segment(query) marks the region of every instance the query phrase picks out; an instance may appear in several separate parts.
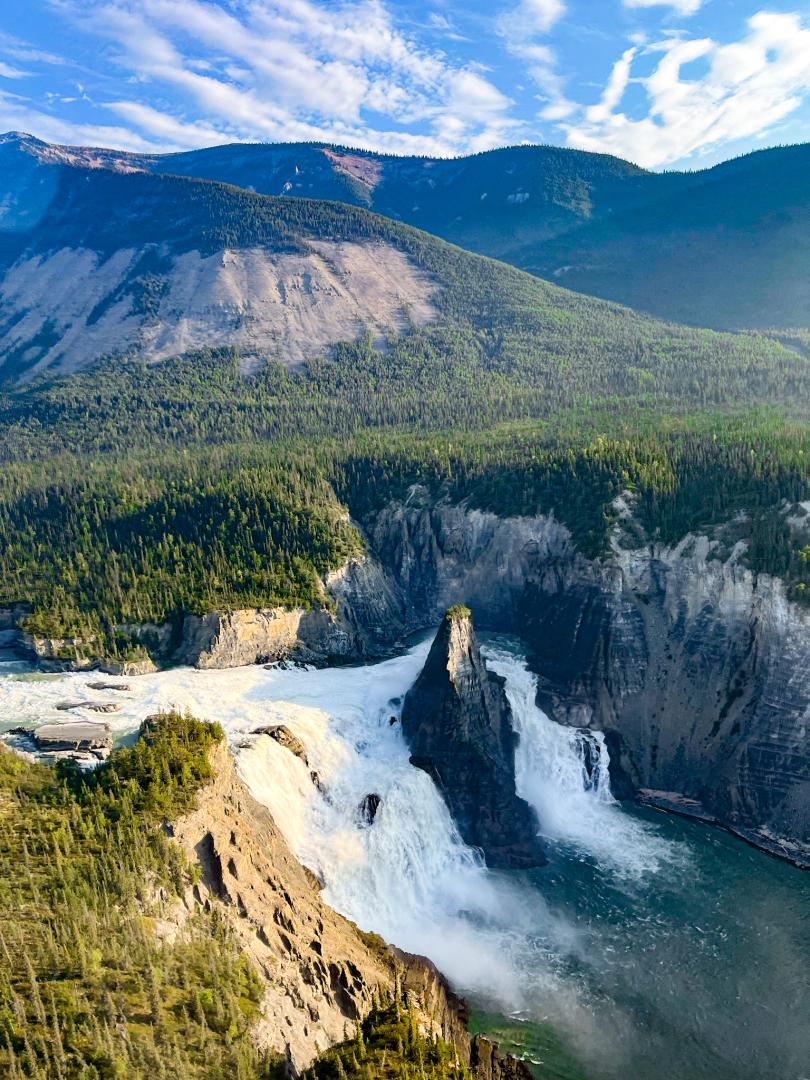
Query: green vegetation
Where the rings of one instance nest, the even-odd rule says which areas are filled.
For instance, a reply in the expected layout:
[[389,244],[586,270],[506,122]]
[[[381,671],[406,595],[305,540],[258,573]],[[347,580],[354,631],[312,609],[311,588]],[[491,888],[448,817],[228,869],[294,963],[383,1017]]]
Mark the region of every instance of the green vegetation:
[[[170,622],[177,628],[184,614],[234,607],[325,604],[322,577],[364,546],[346,511],[359,523],[418,482],[439,495],[502,514],[554,513],[589,558],[604,553],[619,493],[632,491],[635,514],[648,537],[674,542],[691,529],[733,524],[720,539],[747,541],[750,566],[786,576],[797,599],[807,595],[810,577],[806,535],[790,521],[789,507],[809,497],[806,425],[810,394],[810,367],[799,331],[782,341],[779,334],[731,335],[667,324],[558,288],[356,207],[299,199],[270,199],[223,185],[171,177],[64,169],[59,194],[40,223],[27,234],[1,238],[6,257],[66,244],[85,245],[104,253],[131,245],[142,252],[130,282],[142,311],[154,311],[167,258],[182,250],[216,251],[229,244],[264,244],[277,251],[303,250],[312,238],[393,242],[437,282],[437,320],[375,349],[368,335],[295,372],[274,361],[245,378],[234,349],[207,350],[154,366],[119,357],[57,382],[36,381],[0,394],[0,603],[25,602],[34,608],[27,626],[40,635],[83,638],[85,652],[130,656],[135,646],[127,624]],[[647,183],[647,174],[588,158],[599,175]],[[558,197],[579,205],[574,188]],[[579,159],[563,155],[564,173]]]
[[334,167],[319,145],[222,146],[152,159],[146,167],[190,177],[200,176],[275,195],[290,181],[289,194],[360,204],[486,255],[498,257],[562,285],[613,300],[672,319],[716,327],[807,327],[810,314],[803,285],[810,262],[810,190],[808,145],[778,147],[746,155],[704,171],[651,173],[615,157],[547,146],[510,147],[454,160],[397,158],[351,150],[352,157],[372,158],[381,168],[381,182],[372,187],[355,183]]
[[466,606],[462,604],[454,604],[445,612],[445,619],[450,622],[460,620],[470,619],[472,615],[471,610]]
[[320,579],[364,546],[348,514],[361,523],[419,483],[438,496],[504,515],[552,513],[568,526],[579,549],[590,558],[603,554],[616,514],[613,501],[623,492],[631,492],[635,518],[644,532],[629,535],[628,542],[641,543],[644,535],[674,544],[690,531],[719,528],[720,553],[744,539],[751,568],[785,577],[796,599],[808,599],[810,568],[799,503],[810,498],[810,435],[803,424],[787,424],[774,410],[738,414],[699,414],[682,421],[640,412],[623,420],[597,411],[588,418],[562,414],[554,421],[506,423],[482,432],[366,432],[342,439],[281,439],[208,448],[192,444],[153,455],[143,450],[126,458],[99,453],[9,464],[0,481],[0,604],[26,600],[34,606],[29,629],[49,637],[80,635],[90,650],[125,656],[132,647],[126,624],[179,622],[184,613],[239,607],[286,605],[317,606],[327,602]]
[[193,880],[192,870],[161,828],[163,820],[192,808],[196,790],[212,776],[207,752],[222,736],[221,730],[187,716],[166,715],[151,723],[143,740],[130,749],[118,751],[92,775],[29,764],[0,750],[0,1071],[12,1080],[86,1080],[184,1077],[211,1080],[254,1080],[275,1075],[276,1061],[257,1054],[248,1035],[263,989],[258,976],[240,952],[217,912],[192,914],[176,937],[160,928],[183,912],[178,898]]
[[195,454],[169,453],[157,460],[144,455],[109,464],[101,458],[76,461],[66,457],[53,463],[9,468],[0,481],[0,534],[7,539],[0,553],[0,572],[4,579],[1,602],[21,597],[34,602],[30,630],[53,637],[75,632],[110,651],[127,650],[127,639],[116,631],[117,624],[179,620],[185,612],[202,613],[223,608],[284,605],[308,607],[326,602],[320,577],[363,548],[359,538],[323,477],[302,458],[293,459],[268,447],[266,452],[199,450]]
[[[214,778],[209,752],[224,738],[221,728],[174,712],[149,719],[135,745],[117,750],[93,773],[66,764],[54,769],[29,763],[0,747],[0,1075],[15,1080],[283,1080],[286,1065],[276,1054],[256,1051],[250,1029],[257,1016],[264,986],[218,910],[187,912],[180,899],[198,876],[162,826],[193,809],[199,789]],[[306,1080],[463,1080],[470,1077],[446,1042],[421,1032],[407,1003],[381,1000],[348,1041],[326,1052],[305,1073]],[[372,934],[368,943],[383,946]]]
[[395,1002],[377,1006],[356,1030],[354,1037],[325,1052],[314,1065],[303,1073],[302,1080],[473,1080],[469,1070],[458,1064],[456,1054],[452,1047],[439,1038],[428,1036],[420,1031],[414,1013],[405,1006]]

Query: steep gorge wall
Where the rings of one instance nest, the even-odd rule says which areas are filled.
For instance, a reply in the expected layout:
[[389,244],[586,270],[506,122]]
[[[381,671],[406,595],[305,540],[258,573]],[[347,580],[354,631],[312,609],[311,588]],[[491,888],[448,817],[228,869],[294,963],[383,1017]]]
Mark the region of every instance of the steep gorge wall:
[[750,572],[740,561],[741,545],[723,556],[706,537],[687,537],[673,549],[655,544],[624,550],[617,541],[605,559],[590,562],[577,553],[565,528],[551,517],[505,519],[461,507],[432,503],[417,491],[407,503],[390,506],[368,526],[372,548],[426,623],[438,622],[447,604],[461,602],[472,608],[480,628],[520,634],[528,647],[531,666],[539,676],[539,704],[558,722],[604,730],[611,753],[613,789],[624,798],[641,792],[648,800],[720,822],[763,847],[799,861],[810,862],[810,611],[788,601],[780,580]]
[[[613,789],[621,798],[634,796],[721,822],[759,845],[802,863],[810,860],[810,611],[789,601],[780,580],[750,572],[741,562],[741,547],[723,554],[706,537],[686,537],[676,546],[622,547],[618,541],[602,560],[589,561],[577,552],[568,530],[551,516],[510,519],[432,500],[422,489],[414,489],[405,503],[393,503],[364,524],[371,555],[351,561],[325,582],[335,604],[332,611],[247,610],[186,617],[181,626],[132,628],[157,663],[228,667],[291,657],[314,662],[354,661],[383,655],[415,629],[438,625],[447,607],[462,602],[473,610],[478,628],[517,634],[526,642],[531,666],[539,677],[538,703],[557,722],[603,730],[610,750]],[[72,643],[28,639],[14,628],[26,611],[0,613],[1,644],[19,644],[52,667],[89,666],[99,660],[68,656]],[[137,674],[138,663],[123,669]]]

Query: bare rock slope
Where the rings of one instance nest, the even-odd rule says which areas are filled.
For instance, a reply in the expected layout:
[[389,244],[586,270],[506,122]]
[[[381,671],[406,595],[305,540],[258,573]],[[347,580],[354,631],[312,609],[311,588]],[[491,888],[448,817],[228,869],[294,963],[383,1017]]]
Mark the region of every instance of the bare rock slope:
[[208,255],[194,249],[168,258],[156,283],[160,294],[145,311],[138,265],[144,252],[127,247],[105,255],[86,248],[65,247],[50,253],[23,258],[10,267],[0,279],[3,324],[0,330],[0,355],[13,357],[29,378],[45,370],[63,374],[88,366],[104,356],[129,352],[152,362],[204,347],[237,346],[247,365],[271,358],[291,367],[327,354],[336,342],[356,340],[368,330],[376,340],[431,321],[435,313],[431,301],[437,286],[406,255],[389,243],[312,242],[307,252],[273,252],[261,247],[225,248]]
[[254,1035],[260,1044],[287,1057],[295,1071],[307,1066],[319,1052],[344,1039],[371,1007],[373,994],[392,993],[398,985],[414,1007],[422,1030],[440,1036],[456,1047],[458,1058],[483,1080],[506,1080],[531,1076],[521,1063],[503,1057],[484,1039],[471,1040],[466,1028],[467,1009],[429,960],[392,949],[376,935],[361,933],[355,925],[329,908],[321,899],[318,881],[293,856],[269,811],[253,798],[237,773],[227,746],[222,742],[212,753],[216,779],[199,793],[196,810],[171,825],[173,837],[200,868],[200,880],[174,918],[177,933],[187,913],[199,904],[218,908],[265,980],[262,1017]]

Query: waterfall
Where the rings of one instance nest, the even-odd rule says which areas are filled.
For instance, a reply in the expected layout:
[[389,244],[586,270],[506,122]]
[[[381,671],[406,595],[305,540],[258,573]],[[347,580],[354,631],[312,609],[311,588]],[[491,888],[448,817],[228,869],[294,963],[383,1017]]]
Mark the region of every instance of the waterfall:
[[[424,665],[428,641],[406,654],[374,666],[313,671],[274,672],[263,694],[272,699],[273,722],[286,724],[303,741],[309,759],[306,765],[265,735],[239,750],[238,769],[257,799],[267,805],[296,855],[322,879],[324,900],[365,929],[373,930],[404,949],[429,956],[458,985],[481,992],[511,1009],[524,1005],[522,980],[517,973],[538,920],[546,924],[543,901],[528,904],[519,885],[489,873],[480,855],[462,841],[438,789],[426,773],[412,766],[398,720],[402,699]],[[359,810],[369,795],[380,797],[371,827]],[[562,921],[548,914],[547,924],[557,941],[568,932]],[[314,785],[310,773],[318,774],[318,786]]]
[[[109,722],[117,734],[135,729],[145,716],[170,706],[220,721],[235,752],[238,770],[255,797],[269,809],[295,855],[321,878],[325,901],[358,924],[406,950],[429,956],[457,987],[497,1011],[544,1017],[575,1040],[600,1049],[604,1042],[604,1012],[597,1019],[580,973],[595,954],[587,932],[573,920],[565,903],[549,901],[543,891],[568,876],[550,867],[533,875],[493,873],[461,839],[438,789],[427,774],[412,766],[398,720],[402,700],[424,665],[430,643],[426,640],[400,656],[372,665],[313,670],[249,668],[205,671],[174,669],[134,679]],[[598,861],[597,877],[631,875],[634,867],[651,865],[650,852],[665,843],[654,831],[628,819],[610,797],[606,751],[599,735],[558,727],[534,707],[535,683],[520,655],[495,644],[487,646],[490,665],[504,675],[520,739],[516,757],[518,792],[537,809],[543,832],[555,843],[565,844],[578,865]],[[18,723],[60,718],[59,702],[89,696],[93,672],[50,676],[0,676],[0,714]],[[258,729],[285,724],[304,744],[307,763]],[[360,809],[373,804],[376,810],[371,825]]]
[[482,650],[490,668],[506,679],[506,693],[512,710],[514,726],[519,739],[515,757],[516,790],[537,812],[542,833],[551,841],[575,848],[580,855],[594,858],[605,871],[626,878],[640,877],[660,869],[662,862],[671,862],[673,855],[672,846],[661,841],[653,831],[623,813],[610,791],[608,750],[601,732],[561,725],[553,721],[536,705],[537,679],[529,670],[517,644],[510,640],[493,637],[483,643]]
[[[504,677],[517,733],[516,780],[518,791],[534,807],[549,849],[550,865],[530,874],[493,874],[461,840],[438,790],[426,774],[412,767],[397,718],[403,697],[420,672],[429,648],[426,641],[393,659],[362,667],[313,670],[248,668],[221,670],[172,669],[132,679],[117,712],[104,718],[118,735],[136,729],[145,716],[171,706],[222,722],[237,758],[238,769],[258,799],[266,804],[295,854],[322,877],[324,899],[363,927],[408,950],[428,956],[479,1007],[519,1013],[529,1037],[553,1027],[577,1050],[590,1076],[604,1080],[659,1077],[663,1060],[671,1080],[714,1080],[718,1075],[760,1080],[804,1077],[808,1045],[806,998],[808,896],[803,876],[717,832],[667,817],[627,813],[610,795],[608,752],[600,733],[560,726],[536,707],[536,683],[516,642],[493,636],[482,643],[489,666]],[[0,673],[0,728],[65,719],[59,703],[90,698],[97,672],[43,675],[0,656],[10,666]],[[307,764],[256,729],[285,723],[306,748]]]

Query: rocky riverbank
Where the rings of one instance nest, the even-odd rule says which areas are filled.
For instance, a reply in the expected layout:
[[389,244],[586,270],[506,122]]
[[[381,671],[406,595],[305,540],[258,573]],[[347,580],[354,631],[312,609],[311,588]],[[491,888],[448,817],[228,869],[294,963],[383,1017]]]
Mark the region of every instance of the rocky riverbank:
[[190,915],[198,906],[217,909],[265,981],[260,1020],[253,1035],[258,1043],[287,1057],[292,1077],[312,1062],[318,1053],[347,1037],[345,1032],[366,1015],[380,994],[403,993],[415,1012],[422,1032],[441,1037],[455,1048],[459,1062],[471,1069],[477,1080],[531,1080],[528,1069],[479,1036],[472,1040],[467,1029],[467,1007],[429,960],[391,948],[378,935],[366,934],[322,902],[317,878],[295,859],[269,811],[254,799],[238,775],[226,744],[220,743],[211,754],[216,778],[198,794],[196,810],[170,825],[171,836],[199,868],[198,881],[164,918],[160,932],[170,936],[179,933]]

